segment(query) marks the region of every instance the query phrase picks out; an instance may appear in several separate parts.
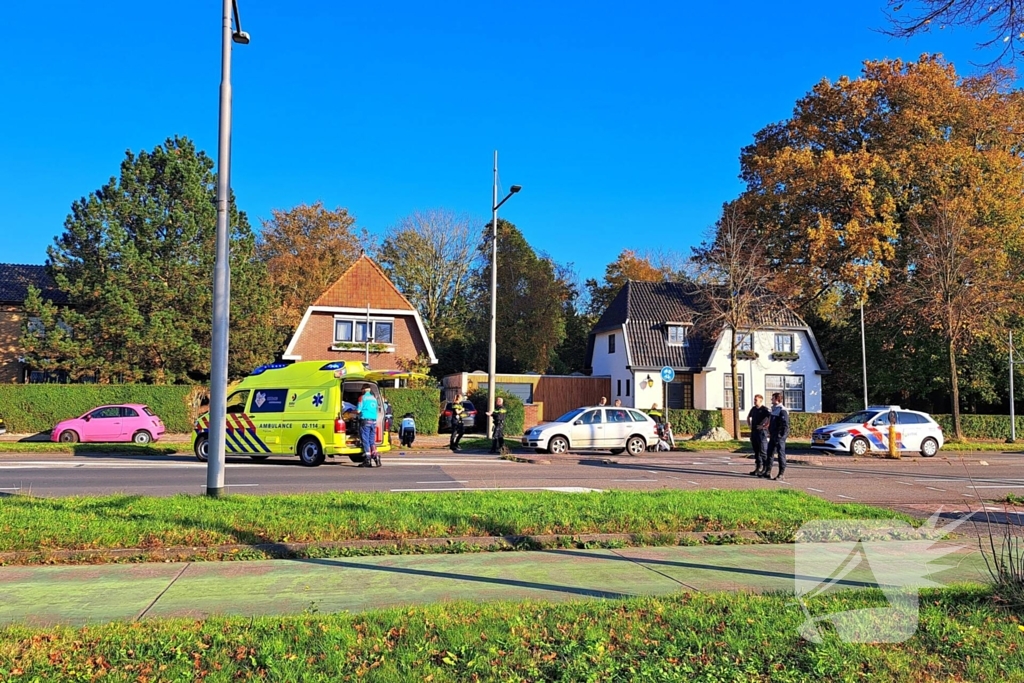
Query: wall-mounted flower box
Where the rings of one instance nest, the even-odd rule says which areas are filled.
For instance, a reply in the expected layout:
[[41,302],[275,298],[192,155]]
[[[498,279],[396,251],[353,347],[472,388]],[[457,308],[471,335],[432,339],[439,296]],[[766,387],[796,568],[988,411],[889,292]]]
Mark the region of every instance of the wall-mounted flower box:
[[757,352],[750,350],[738,350],[736,353],[736,360],[757,360],[759,356]]
[[799,359],[799,354],[795,352],[786,352],[776,351],[771,354],[771,359],[777,361],[795,361]]
[[[336,342],[331,348],[332,351],[358,351],[365,352],[367,346],[365,342]],[[369,343],[369,351],[372,353],[394,353],[396,348],[392,345],[376,343]]]

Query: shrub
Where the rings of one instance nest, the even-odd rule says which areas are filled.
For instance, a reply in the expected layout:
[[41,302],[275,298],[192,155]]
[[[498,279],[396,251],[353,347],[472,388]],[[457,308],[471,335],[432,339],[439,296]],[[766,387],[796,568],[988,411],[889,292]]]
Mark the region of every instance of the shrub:
[[421,434],[436,434],[438,430],[439,404],[438,399],[439,393],[437,388],[394,388],[382,387],[382,391],[385,397],[391,405],[394,416],[393,428],[396,429],[405,413],[413,413],[416,421],[417,432]]
[[[502,389],[497,389],[496,395],[504,399],[504,406],[507,412],[504,431],[506,438],[522,435],[524,427],[524,408],[522,400],[516,396]],[[470,392],[468,398],[474,405],[478,412],[475,431],[485,432],[487,421],[485,413],[488,409],[489,395],[485,387]]]
[[714,410],[674,409],[668,411],[673,435],[694,434],[723,425],[720,411]]
[[106,404],[133,403],[145,404],[162,419],[168,431],[174,433],[186,433],[191,431],[193,423],[187,398],[195,387],[187,385],[89,384],[39,384],[17,385],[0,385],[0,411],[11,433],[32,433],[50,431],[58,421],[76,417],[95,407]]

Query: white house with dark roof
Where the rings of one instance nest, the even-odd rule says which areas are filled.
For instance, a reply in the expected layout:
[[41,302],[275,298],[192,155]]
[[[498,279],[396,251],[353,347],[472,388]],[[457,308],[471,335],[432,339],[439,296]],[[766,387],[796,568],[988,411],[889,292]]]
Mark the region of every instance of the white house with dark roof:
[[[665,388],[660,373],[663,367],[672,367],[676,377],[668,386],[669,408],[721,409],[734,407],[731,384],[730,334],[726,328],[712,340],[692,332],[702,313],[702,305],[693,284],[629,281],[619,292],[595,326],[588,339],[588,372],[612,377],[610,402],[620,398],[623,405],[643,409],[664,404]],[[791,310],[781,305],[777,309],[761,312],[751,330],[741,331],[741,349],[738,354],[739,409],[744,412],[751,407],[754,394],[762,394],[769,404],[771,393],[783,392],[785,404],[791,411],[822,412],[821,377],[829,371],[810,327]]]

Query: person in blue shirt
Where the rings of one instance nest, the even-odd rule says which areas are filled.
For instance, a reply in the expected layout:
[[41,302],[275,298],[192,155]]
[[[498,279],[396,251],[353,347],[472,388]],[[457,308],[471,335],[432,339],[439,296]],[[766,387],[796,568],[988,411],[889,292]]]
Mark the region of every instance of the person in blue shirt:
[[400,442],[402,446],[411,448],[415,439],[416,433],[416,427],[413,413],[405,413],[400,424]]
[[375,441],[379,404],[372,392],[371,387],[366,386],[359,400],[357,407],[360,419],[360,429],[364,459],[360,466],[367,467],[381,467],[381,462],[375,446]]

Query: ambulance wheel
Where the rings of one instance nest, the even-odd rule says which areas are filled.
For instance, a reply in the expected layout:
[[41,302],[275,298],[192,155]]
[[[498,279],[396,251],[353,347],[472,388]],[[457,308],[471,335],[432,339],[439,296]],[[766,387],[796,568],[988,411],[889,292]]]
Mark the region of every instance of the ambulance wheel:
[[851,455],[858,456],[863,456],[868,453],[870,449],[870,445],[868,441],[862,437],[856,437],[851,444]]
[[325,459],[325,455],[322,447],[317,439],[313,437],[307,437],[300,442],[298,448],[298,454],[302,464],[309,467],[315,467],[321,465]]
[[263,461],[267,460],[270,456],[268,455],[250,455],[250,458],[255,461]]
[[202,462],[206,462],[208,457],[208,436],[201,436],[197,438],[194,447],[194,452],[197,459]]

